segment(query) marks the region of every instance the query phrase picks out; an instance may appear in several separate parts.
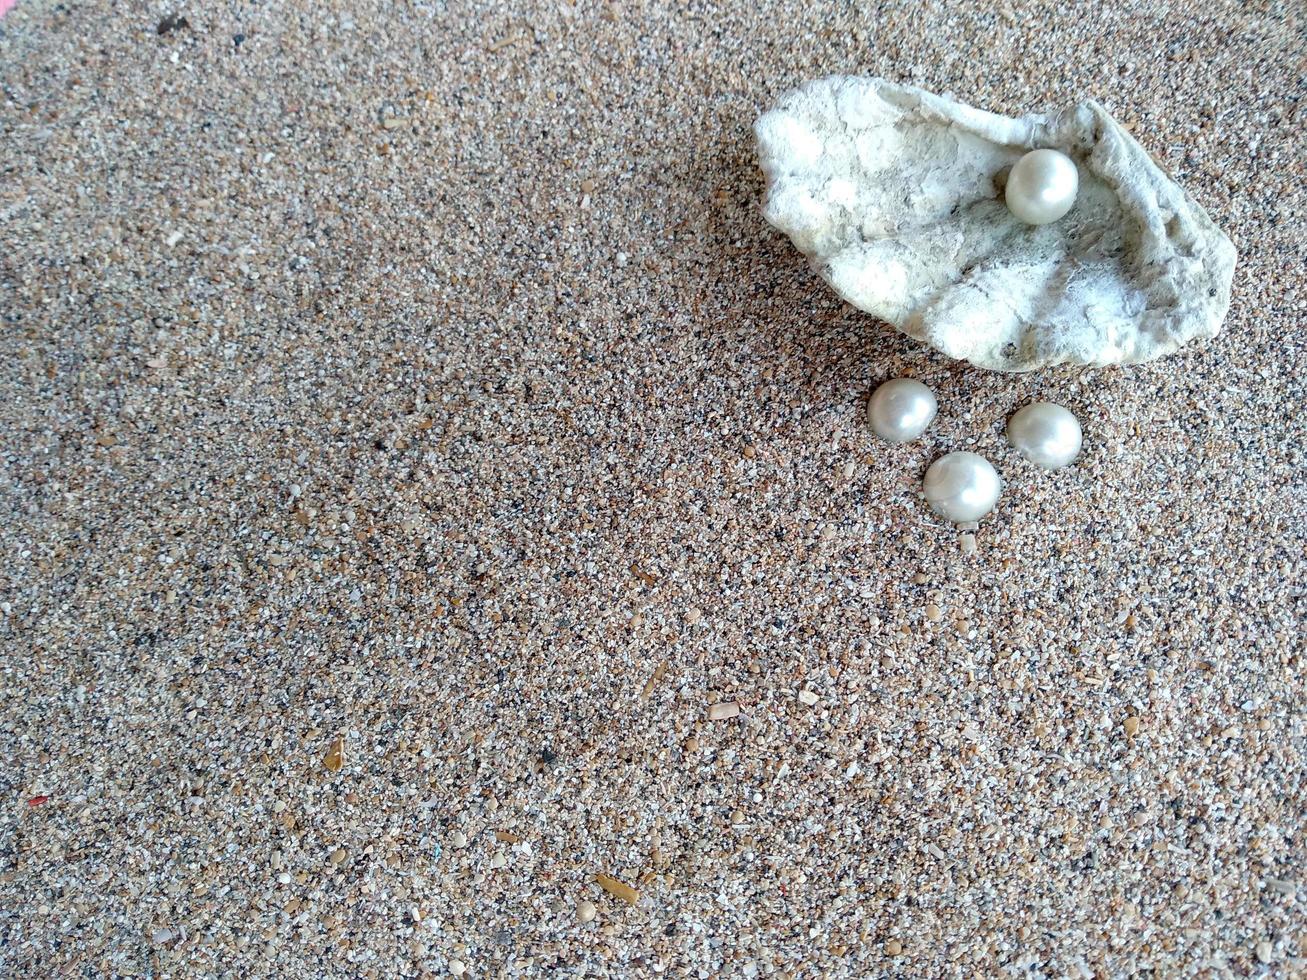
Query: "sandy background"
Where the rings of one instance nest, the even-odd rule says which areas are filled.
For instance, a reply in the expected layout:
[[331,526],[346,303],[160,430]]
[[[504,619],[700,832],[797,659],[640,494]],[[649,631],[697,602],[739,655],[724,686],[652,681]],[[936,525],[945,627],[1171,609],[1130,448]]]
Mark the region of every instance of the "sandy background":
[[[1304,659],[1296,634],[1304,539],[1304,27],[1296,3],[679,3],[73,4],[31,0],[0,21],[0,973],[14,975],[559,976],[1092,975],[1289,975],[1304,970]],[[947,361],[841,303],[761,219],[750,123],[786,87],[834,71],[877,73],[1013,114],[1098,97],[1209,210],[1240,248],[1234,306],[1221,337],[1148,367],[1001,377]],[[918,481],[930,459],[961,447],[993,458],[1008,486],[972,557],[924,506]],[[1087,430],[1083,459],[1055,477],[1032,471],[1002,445],[1004,417],[1037,395],[1071,406]],[[895,449],[873,441],[861,414],[870,389],[901,373],[932,384],[942,412],[924,441]],[[640,892],[633,908],[594,883],[602,872]],[[738,702],[737,718],[708,720],[719,702]]]

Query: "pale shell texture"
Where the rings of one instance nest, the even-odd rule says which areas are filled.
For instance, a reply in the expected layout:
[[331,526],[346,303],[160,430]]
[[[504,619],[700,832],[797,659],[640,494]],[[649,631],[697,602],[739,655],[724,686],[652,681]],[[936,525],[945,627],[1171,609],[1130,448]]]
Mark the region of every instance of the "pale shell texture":
[[[770,223],[786,233],[842,298],[951,356],[988,369],[1019,371],[1059,364],[1100,365],[1143,362],[1170,353],[1189,340],[1215,336],[1229,307],[1235,250],[1228,237],[1101,106],[1090,100],[1052,114],[1009,118],[877,78],[830,76],[790,92],[756,122],[760,161],[769,183],[763,212]],[[1061,150],[1077,163],[1081,187],[1070,213],[1049,225],[1029,226],[1011,215],[1002,197],[1006,175],[1022,154],[1041,146]]]

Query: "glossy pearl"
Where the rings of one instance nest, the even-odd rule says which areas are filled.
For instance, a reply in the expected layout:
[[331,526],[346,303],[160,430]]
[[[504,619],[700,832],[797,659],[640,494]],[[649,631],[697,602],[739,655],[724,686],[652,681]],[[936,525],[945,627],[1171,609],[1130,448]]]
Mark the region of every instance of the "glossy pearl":
[[1001,490],[1001,481],[993,466],[984,457],[965,451],[949,453],[932,463],[924,476],[924,491],[928,502],[937,515],[956,523],[978,521],[993,509]]
[[1079,180],[1076,165],[1067,155],[1053,149],[1037,149],[1026,154],[1012,167],[1005,189],[1005,200],[1011,212],[1021,221],[1034,225],[1048,224],[1061,218],[1071,209],[1077,196]]
[[1010,443],[1022,456],[1041,467],[1052,470],[1066,466],[1076,458],[1082,446],[1082,430],[1075,416],[1063,406],[1041,402],[1025,406],[1011,417],[1007,426],[1007,436]]
[[899,378],[881,383],[868,402],[868,418],[873,431],[881,438],[890,442],[905,442],[919,437],[935,417],[937,410],[937,398],[927,386],[913,379]]

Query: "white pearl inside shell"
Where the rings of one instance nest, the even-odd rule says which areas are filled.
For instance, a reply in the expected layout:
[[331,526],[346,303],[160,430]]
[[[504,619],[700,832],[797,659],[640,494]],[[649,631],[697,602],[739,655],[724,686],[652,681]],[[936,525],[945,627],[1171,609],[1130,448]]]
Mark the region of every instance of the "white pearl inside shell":
[[1025,406],[1011,417],[1007,426],[1007,436],[1010,443],[1022,456],[1041,467],[1052,470],[1067,466],[1078,456],[1082,445],[1082,431],[1079,422],[1068,409],[1052,403],[1040,402]]
[[974,453],[961,451],[947,454],[931,464],[924,477],[924,491],[928,502],[937,515],[956,523],[978,521],[993,509],[1001,490],[1001,481],[994,467],[984,458]]
[[919,381],[907,378],[899,378],[884,382],[875,390],[868,403],[868,418],[873,431],[881,438],[890,442],[905,442],[917,438],[923,433],[937,413],[937,399],[931,390]]
[[1077,167],[1068,155],[1052,149],[1038,149],[1025,154],[1013,167],[1009,174],[1005,190],[1005,200],[1011,212],[1021,221],[1034,225],[1048,224],[1061,218],[1071,209],[1077,196],[1079,181]]

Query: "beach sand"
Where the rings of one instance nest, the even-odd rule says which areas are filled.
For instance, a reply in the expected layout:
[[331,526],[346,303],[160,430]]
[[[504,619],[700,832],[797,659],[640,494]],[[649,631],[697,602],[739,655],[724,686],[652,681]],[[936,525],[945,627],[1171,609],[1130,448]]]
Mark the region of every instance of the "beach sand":
[[[1288,975],[1307,969],[1303,650],[1298,636],[1305,519],[1304,24],[1297,4],[688,2],[127,4],[20,1],[0,24],[0,968],[8,976],[961,976]],[[878,74],[1013,115],[1098,98],[1213,216],[1239,248],[1233,307],[1221,335],[1148,366],[1010,376],[947,360],[839,301],[784,238],[763,223],[751,123],[784,89],[832,72]],[[956,448],[986,454],[1007,484],[971,555],[923,502],[919,480],[929,461]],[[1005,417],[1033,398],[1066,404],[1085,429],[1084,455],[1054,475],[1027,466],[1003,442]],[[864,423],[869,391],[897,375],[918,376],[937,392],[941,415],[918,443],[879,444]]]

